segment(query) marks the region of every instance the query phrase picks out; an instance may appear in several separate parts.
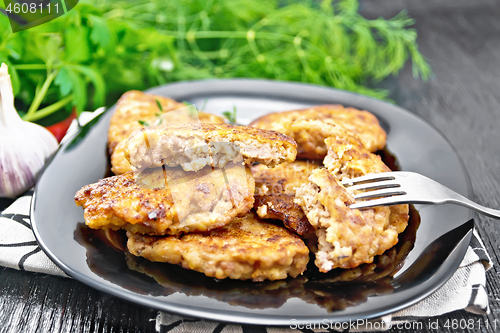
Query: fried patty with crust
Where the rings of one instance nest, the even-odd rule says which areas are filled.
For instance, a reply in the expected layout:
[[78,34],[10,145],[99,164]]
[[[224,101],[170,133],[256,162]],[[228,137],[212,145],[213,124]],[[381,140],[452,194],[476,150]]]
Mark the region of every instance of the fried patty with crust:
[[125,93],[121,96],[116,105],[116,108],[111,118],[108,133],[108,152],[111,155],[118,144],[136,130],[145,127],[138,122],[145,121],[152,119],[161,111],[158,106],[157,101],[161,104],[163,111],[165,112],[185,107],[185,105],[172,99],[161,96],[149,94],[133,90]]
[[371,152],[383,149],[386,143],[386,133],[382,128],[377,118],[371,113],[367,111],[362,111],[349,107],[346,108],[341,105],[322,105],[305,109],[271,113],[263,116],[251,122],[249,126],[277,131],[290,136],[296,140],[298,147],[298,151],[297,158],[304,159],[323,159],[326,154],[326,148],[324,144],[325,139],[332,136],[343,136],[343,130],[359,138],[365,148]]
[[306,235],[315,231],[308,221],[302,209],[298,204],[294,202],[295,196],[295,188],[307,182],[313,170],[323,166],[317,162],[297,160],[296,161],[283,163],[273,168],[268,168],[261,164],[254,165],[250,168],[255,179],[255,201],[254,206],[256,211],[260,218],[267,219],[277,219],[282,221],[286,227],[300,235]]
[[372,173],[391,172],[390,168],[384,163],[379,155],[371,153],[364,148],[357,138],[350,136],[341,138],[337,137],[326,138],[325,143],[328,149],[328,153],[323,162],[324,166],[338,178],[340,179],[357,177]]
[[147,169],[137,175],[131,172],[103,179],[94,184],[86,185],[74,195],[76,204],[84,208],[85,223],[92,229],[111,229],[116,230],[122,228],[134,232],[156,235],[174,235],[191,232],[201,232],[224,226],[236,216],[243,215],[253,207],[254,179],[248,167],[238,163],[231,163],[223,169],[212,170],[211,166],[196,172],[186,172],[181,167]]
[[299,187],[296,192],[296,201],[303,209],[310,223],[315,229],[318,240],[315,263],[321,272],[327,272],[334,268],[353,268],[365,263],[371,263],[375,257],[394,246],[398,241],[398,233],[402,232],[406,226],[408,219],[408,210],[404,211],[401,207],[392,207],[382,206],[362,210],[350,209],[349,205],[355,202],[352,196],[327,169],[315,169],[309,178],[310,182]]
[[[170,98],[165,97],[133,90],[124,93],[118,101],[114,113],[111,118],[108,133],[108,152],[111,155],[118,144],[125,139],[135,130],[145,127],[139,122],[148,121],[158,116],[158,115],[185,108],[187,106]],[[198,112],[199,121],[211,123],[225,123],[224,118],[213,114],[202,112]],[[159,108],[158,103],[162,106],[162,110]],[[181,123],[187,122],[183,120]]]
[[353,137],[337,138],[332,137],[325,140],[328,149],[328,153],[323,162],[327,169],[318,169],[313,171],[308,182],[296,189],[296,203],[302,207],[311,225],[315,228],[318,239],[315,263],[323,273],[337,267],[344,268],[352,268],[364,263],[372,263],[374,256],[379,255],[396,244],[398,240],[398,234],[404,231],[408,223],[409,215],[409,205],[381,206],[362,210],[350,209],[349,205],[355,202],[351,192],[340,184],[340,180],[356,177],[371,173],[377,173],[390,171],[378,155],[371,153],[364,148],[357,138]]
[[128,250],[134,255],[143,257],[151,261],[164,262],[180,265],[185,268],[200,272],[210,277],[221,279],[225,278],[256,281],[285,279],[289,276],[296,277],[305,271],[309,258],[309,251],[301,239],[285,228],[261,220],[251,212],[242,217],[236,218],[228,225],[205,233],[192,233],[180,236],[155,237],[128,232]]
[[224,124],[217,124],[200,123],[196,124],[185,124],[157,127],[147,127],[133,133],[130,137],[124,154],[134,168],[169,166],[171,167],[181,165],[185,171],[196,171],[208,165],[219,168],[241,155],[246,165],[256,162],[272,167],[283,162],[296,160],[296,143],[292,138],[277,132],[249,127]]
[[[195,123],[204,122],[208,123],[221,124],[225,123],[223,118],[209,113],[199,112],[197,116],[191,117],[183,112],[178,113],[173,110],[156,118],[155,121],[159,120],[163,121],[163,124],[172,124]],[[125,157],[124,151],[128,141],[128,136],[118,144],[114,149],[110,158],[111,164],[111,171],[116,175],[124,173],[133,170],[133,168]],[[144,128],[141,124],[139,128]]]

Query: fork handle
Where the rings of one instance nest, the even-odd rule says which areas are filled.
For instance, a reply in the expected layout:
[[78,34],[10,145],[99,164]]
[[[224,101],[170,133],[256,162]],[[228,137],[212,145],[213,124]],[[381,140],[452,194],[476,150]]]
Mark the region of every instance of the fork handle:
[[457,204],[474,210],[493,218],[500,219],[500,210],[493,209],[483,206],[472,201],[467,198],[460,195],[458,196],[461,198],[452,198],[446,202]]

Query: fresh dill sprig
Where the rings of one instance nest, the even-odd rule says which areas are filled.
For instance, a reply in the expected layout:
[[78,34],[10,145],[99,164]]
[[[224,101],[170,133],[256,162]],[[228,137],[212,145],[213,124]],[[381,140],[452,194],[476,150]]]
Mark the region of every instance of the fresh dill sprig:
[[233,110],[231,111],[226,111],[222,112],[222,115],[228,120],[230,124],[237,125],[237,110],[236,106],[233,106]]
[[159,100],[157,99],[155,99],[156,102],[159,110],[163,113],[164,111],[162,106]]
[[[412,63],[413,76],[427,79],[431,74],[431,69],[418,49],[416,31],[410,27],[415,23],[404,11],[390,19],[366,19],[358,13],[359,0],[324,0],[320,3],[310,0],[300,1],[286,0],[282,3],[264,0],[249,1],[241,0],[189,1],[184,4],[151,0],[148,4],[138,8],[125,10],[127,16],[137,18],[135,24],[143,29],[153,26],[160,34],[173,38],[174,42],[169,59],[173,60],[174,68],[167,73],[159,73],[168,81],[221,77],[251,77],[268,78],[289,81],[299,81],[325,85],[381,98],[387,98],[387,90],[370,88],[367,82],[377,82],[400,71],[409,59]],[[118,8],[117,2],[113,2],[112,8]]]
[[[187,0],[183,1],[139,0],[132,2],[128,0],[80,0],[79,5],[65,15],[38,28],[29,29],[15,34],[10,32],[8,17],[0,12],[0,61],[8,64],[16,99],[25,120],[34,121],[43,120],[52,113],[64,120],[74,106],[78,112],[114,103],[125,91],[135,89],[142,90],[169,82],[202,79],[245,77],[295,81],[324,85],[386,99],[389,91],[375,87],[377,82],[400,72],[409,61],[415,78],[427,79],[432,72],[425,58],[419,51],[416,32],[412,27],[414,20],[404,11],[389,19],[367,19],[359,15],[359,0],[252,0]],[[158,109],[163,112],[161,105],[157,100]],[[39,89],[42,81],[45,89]]]

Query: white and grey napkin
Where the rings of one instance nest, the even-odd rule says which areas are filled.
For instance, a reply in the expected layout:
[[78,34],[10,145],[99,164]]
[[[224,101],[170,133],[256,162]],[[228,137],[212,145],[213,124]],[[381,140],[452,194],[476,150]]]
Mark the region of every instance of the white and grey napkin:
[[[489,312],[489,304],[485,287],[486,281],[485,273],[491,266],[491,260],[475,230],[467,252],[459,268],[450,279],[442,287],[425,299],[409,308],[391,315],[384,317],[362,326],[357,325],[355,330],[350,329],[349,332],[360,331],[368,331],[372,328],[387,329],[398,323],[436,316],[458,310],[463,310],[477,314],[485,314]],[[0,266],[21,270],[55,275],[67,277],[45,254],[38,245],[32,232],[29,216],[32,192],[28,191],[0,213]],[[278,333],[301,332],[297,329],[238,325],[187,318],[159,311],[156,321],[156,331],[161,332],[240,333]],[[333,330],[318,328],[313,332],[329,332]],[[89,114],[85,120],[90,120]]]

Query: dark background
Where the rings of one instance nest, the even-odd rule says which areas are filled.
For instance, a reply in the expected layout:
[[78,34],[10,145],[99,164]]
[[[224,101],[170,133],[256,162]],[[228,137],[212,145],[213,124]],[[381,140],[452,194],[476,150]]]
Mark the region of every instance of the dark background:
[[[386,80],[378,85],[391,90],[390,98],[399,105],[413,112],[435,126],[451,143],[462,159],[471,177],[476,201],[486,206],[500,208],[500,61],[500,0],[361,0],[361,13],[368,18],[391,17],[406,8],[410,16],[416,19],[416,27],[421,52],[426,56],[435,74],[428,82],[413,79],[409,65],[398,77]],[[157,311],[134,305],[90,288],[74,280],[8,269],[0,267],[0,332],[154,332]],[[487,273],[487,289],[490,301],[491,314],[485,316],[471,315],[463,310],[439,317],[439,332],[456,332],[443,326],[447,319],[473,319],[481,323],[471,330],[459,330],[463,332],[496,332],[491,323],[496,322],[500,328],[500,307],[498,258],[500,254],[500,226],[496,220],[479,215],[476,221],[477,228],[492,258],[494,265]],[[244,332],[262,332],[258,327],[244,327]],[[9,200],[0,200],[0,210],[8,204]],[[428,319],[424,319],[424,331],[428,331]],[[486,329],[486,322],[490,323],[490,328]]]

